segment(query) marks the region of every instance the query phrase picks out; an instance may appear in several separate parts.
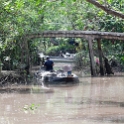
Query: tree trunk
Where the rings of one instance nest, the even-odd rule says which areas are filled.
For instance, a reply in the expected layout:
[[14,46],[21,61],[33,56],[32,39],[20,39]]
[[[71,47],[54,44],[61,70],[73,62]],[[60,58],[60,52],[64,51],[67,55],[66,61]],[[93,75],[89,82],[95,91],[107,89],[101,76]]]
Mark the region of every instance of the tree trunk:
[[89,53],[90,61],[91,70],[91,74],[92,76],[96,76],[95,64],[94,60],[94,56],[92,46],[92,39],[90,37],[88,40]]
[[30,57],[29,53],[28,40],[24,37],[23,37],[21,45],[21,51],[22,49],[21,54],[21,64],[20,65],[21,67],[20,68],[22,72],[23,70],[27,73],[25,74],[28,75],[30,74]]
[[98,50],[99,56],[100,68],[100,73],[102,77],[104,74],[105,74],[103,64],[102,55],[101,44],[101,40],[99,38],[97,41]]

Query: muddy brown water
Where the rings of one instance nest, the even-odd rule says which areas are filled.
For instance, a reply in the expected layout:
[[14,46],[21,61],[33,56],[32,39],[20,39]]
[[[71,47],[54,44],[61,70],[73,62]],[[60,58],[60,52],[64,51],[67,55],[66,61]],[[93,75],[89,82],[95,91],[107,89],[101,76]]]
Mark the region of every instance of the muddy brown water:
[[7,87],[0,88],[0,124],[77,124],[123,124],[124,122],[124,76],[117,75],[109,77],[94,77],[94,78],[89,76],[85,77],[79,77],[81,83],[73,85],[67,84],[69,85],[52,85],[48,87],[44,87],[39,84],[35,81],[35,85],[14,85]]

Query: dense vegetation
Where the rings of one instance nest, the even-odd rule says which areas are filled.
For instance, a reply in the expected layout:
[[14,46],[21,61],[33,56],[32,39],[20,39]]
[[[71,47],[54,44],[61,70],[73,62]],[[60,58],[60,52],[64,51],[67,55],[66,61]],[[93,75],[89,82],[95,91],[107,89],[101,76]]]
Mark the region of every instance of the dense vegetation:
[[[124,22],[123,18],[124,10],[124,0],[97,0],[96,2],[105,7],[104,11],[101,7],[99,7],[92,0],[1,0],[0,3],[0,61],[0,66],[4,69],[11,70],[19,68],[23,68],[29,65],[37,63],[37,53],[40,51],[47,53],[47,54],[52,53],[56,53],[56,51],[69,51],[73,52],[88,51],[87,47],[86,42],[81,42],[85,39],[74,39],[77,42],[73,45],[69,42],[73,39],[55,38],[51,38],[27,39],[26,34],[31,34],[41,32],[48,30],[84,30],[82,31],[88,30],[114,32],[124,32]],[[102,41],[102,46],[103,50],[111,59],[114,55],[114,59],[118,60],[122,64],[124,65],[124,41]],[[117,11],[117,14],[111,13],[105,13],[106,9]],[[94,50],[96,45],[94,43]]]

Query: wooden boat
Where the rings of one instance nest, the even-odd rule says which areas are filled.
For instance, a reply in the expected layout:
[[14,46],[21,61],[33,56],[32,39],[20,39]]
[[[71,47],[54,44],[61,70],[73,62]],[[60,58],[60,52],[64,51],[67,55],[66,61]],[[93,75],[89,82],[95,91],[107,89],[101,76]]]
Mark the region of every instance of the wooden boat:
[[37,74],[40,79],[41,77],[41,81],[45,83],[43,84],[65,84],[70,83],[74,84],[75,83],[79,83],[79,79],[77,75],[73,73],[69,75],[68,76],[67,72],[65,72],[58,70],[60,71],[51,71],[53,72],[49,71],[39,71]]

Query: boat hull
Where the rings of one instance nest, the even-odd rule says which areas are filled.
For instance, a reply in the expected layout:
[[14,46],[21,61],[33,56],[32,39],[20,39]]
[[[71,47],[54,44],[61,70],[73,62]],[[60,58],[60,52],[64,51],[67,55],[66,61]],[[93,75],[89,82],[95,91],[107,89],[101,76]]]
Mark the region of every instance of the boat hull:
[[67,75],[67,73],[63,73],[51,72],[42,72],[39,74],[42,79],[42,82],[44,82],[44,84],[64,84],[71,83],[69,84],[73,83],[71,84],[78,83],[79,83],[79,79],[78,76],[72,73],[71,75]]

